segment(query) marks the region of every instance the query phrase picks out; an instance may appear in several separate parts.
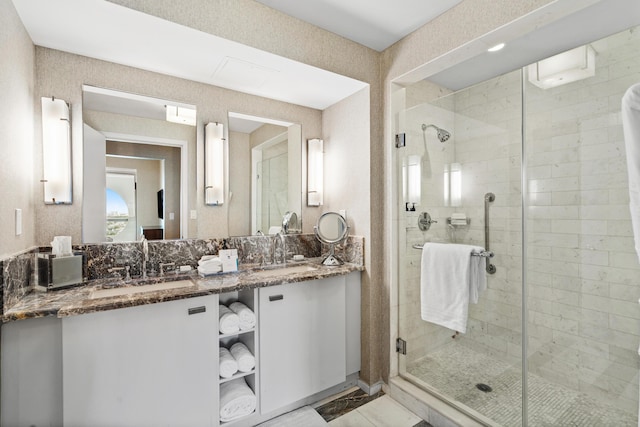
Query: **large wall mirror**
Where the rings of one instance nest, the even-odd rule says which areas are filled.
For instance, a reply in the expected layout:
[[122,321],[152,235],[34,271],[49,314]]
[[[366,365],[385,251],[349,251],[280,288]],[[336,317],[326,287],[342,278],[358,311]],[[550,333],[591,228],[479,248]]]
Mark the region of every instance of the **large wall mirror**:
[[187,236],[189,199],[188,170],[195,170],[196,122],[196,106],[84,85],[83,90],[83,213],[82,234],[84,243],[135,241],[144,236],[149,239],[179,239]]
[[301,163],[302,153],[301,126],[295,123],[229,112],[229,151],[230,155],[229,180],[230,197],[229,228],[230,235],[266,234],[275,234],[281,230],[283,219],[287,213],[294,213],[301,219],[302,193],[302,176]]

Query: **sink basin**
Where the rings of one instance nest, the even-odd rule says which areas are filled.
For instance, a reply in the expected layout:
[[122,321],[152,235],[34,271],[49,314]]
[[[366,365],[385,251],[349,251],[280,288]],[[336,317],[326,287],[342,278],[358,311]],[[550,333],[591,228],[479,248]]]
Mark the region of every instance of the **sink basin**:
[[270,269],[257,271],[252,273],[253,276],[260,278],[274,277],[279,276],[291,274],[309,272],[317,270],[317,267],[309,265],[298,265],[294,266]]
[[183,288],[196,286],[191,280],[181,280],[177,281],[172,281],[146,285],[119,287],[95,290],[91,293],[89,298],[94,299],[143,293],[150,292]]

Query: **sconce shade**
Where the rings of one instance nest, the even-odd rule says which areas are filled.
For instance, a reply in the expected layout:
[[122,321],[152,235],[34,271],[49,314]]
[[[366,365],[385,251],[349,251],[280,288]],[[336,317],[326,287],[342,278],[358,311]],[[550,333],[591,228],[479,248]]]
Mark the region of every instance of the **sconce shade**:
[[551,88],[595,76],[595,50],[589,45],[584,45],[537,62],[528,66],[528,80],[533,84],[543,89]]
[[307,206],[321,206],[323,203],[323,140],[319,139],[308,139],[307,144]]
[[420,205],[421,197],[421,156],[417,155],[410,155],[403,159],[403,190],[404,202],[414,205]]
[[208,123],[205,127],[205,145],[204,149],[205,163],[205,205],[218,206],[224,204],[224,136],[223,125],[220,123]]
[[459,207],[462,203],[462,168],[460,163],[453,163],[449,164],[445,164],[443,177],[444,185],[444,206]]
[[72,204],[72,176],[71,153],[70,122],[70,112],[69,105],[63,100],[50,97],[41,97],[42,109],[42,126],[43,166],[44,204]]

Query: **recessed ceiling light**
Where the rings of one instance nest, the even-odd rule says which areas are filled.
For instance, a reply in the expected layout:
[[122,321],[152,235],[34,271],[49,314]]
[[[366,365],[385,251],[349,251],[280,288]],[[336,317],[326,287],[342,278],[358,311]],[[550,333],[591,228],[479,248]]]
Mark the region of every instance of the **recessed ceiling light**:
[[496,52],[504,48],[505,47],[505,43],[500,43],[486,50],[489,52]]

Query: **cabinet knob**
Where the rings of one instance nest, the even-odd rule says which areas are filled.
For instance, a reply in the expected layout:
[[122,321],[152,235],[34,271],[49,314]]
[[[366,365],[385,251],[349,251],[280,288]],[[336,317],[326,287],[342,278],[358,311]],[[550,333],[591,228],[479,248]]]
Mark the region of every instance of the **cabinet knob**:
[[279,295],[275,295],[269,296],[269,300],[270,302],[274,301],[283,300],[283,295],[281,294],[277,294]]
[[206,306],[200,306],[198,307],[189,308],[188,311],[188,315],[199,314],[197,313],[202,313],[206,312]]

